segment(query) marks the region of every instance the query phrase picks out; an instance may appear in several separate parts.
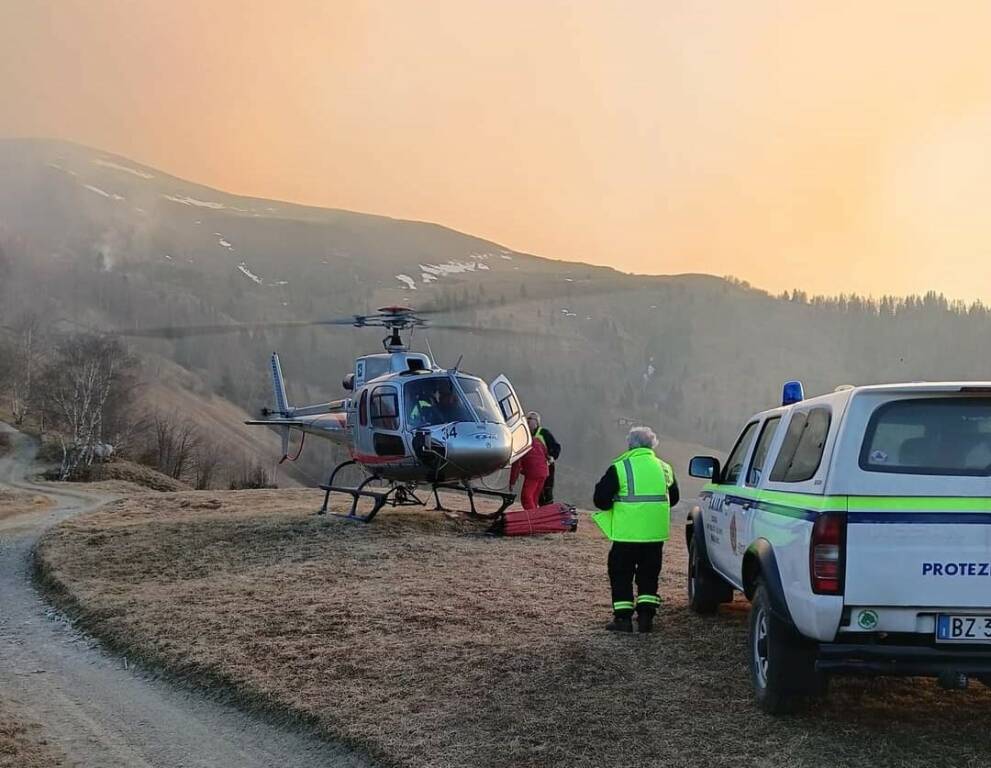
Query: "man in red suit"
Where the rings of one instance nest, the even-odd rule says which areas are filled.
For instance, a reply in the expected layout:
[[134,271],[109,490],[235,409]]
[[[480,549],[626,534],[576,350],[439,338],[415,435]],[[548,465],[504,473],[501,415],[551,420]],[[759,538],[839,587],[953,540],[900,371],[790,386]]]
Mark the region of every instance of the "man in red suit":
[[514,487],[521,473],[525,477],[520,495],[520,500],[524,509],[536,509],[539,504],[539,499],[545,482],[549,474],[549,466],[547,448],[544,442],[538,439],[533,439],[531,449],[511,466],[510,487]]

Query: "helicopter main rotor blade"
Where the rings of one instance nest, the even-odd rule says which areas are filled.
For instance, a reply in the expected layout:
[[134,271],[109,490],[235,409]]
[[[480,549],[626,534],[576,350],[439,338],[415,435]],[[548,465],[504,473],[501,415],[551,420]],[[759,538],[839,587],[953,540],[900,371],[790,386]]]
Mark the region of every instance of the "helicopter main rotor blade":
[[428,305],[421,309],[416,309],[416,315],[426,317],[449,315],[461,315],[467,312],[481,310],[507,308],[530,303],[561,300],[568,301],[578,301],[584,298],[590,298],[648,290],[657,286],[638,277],[624,276],[617,278],[565,283],[562,287],[559,283],[532,290],[531,294],[507,299],[501,297],[484,300],[474,299],[467,302],[444,305]]
[[508,336],[533,338],[540,336],[553,336],[562,337],[562,335],[548,330],[534,330],[530,331],[512,328],[495,327],[452,323],[438,323],[430,322],[417,330],[421,332],[428,332],[432,330],[452,331],[483,336],[503,337]]
[[239,333],[247,331],[258,331],[335,325],[337,326],[354,326],[359,324],[355,316],[318,320],[256,322],[178,326],[168,326],[152,328],[116,331],[117,335],[132,337],[174,339]]

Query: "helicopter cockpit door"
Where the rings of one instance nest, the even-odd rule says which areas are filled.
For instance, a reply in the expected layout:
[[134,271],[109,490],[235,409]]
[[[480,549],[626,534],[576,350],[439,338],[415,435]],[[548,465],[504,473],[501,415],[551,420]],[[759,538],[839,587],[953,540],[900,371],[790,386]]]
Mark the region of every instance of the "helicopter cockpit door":
[[499,375],[489,386],[491,392],[495,399],[512,436],[512,453],[510,461],[514,462],[529,450],[532,440],[519,399],[513,386],[505,375]]

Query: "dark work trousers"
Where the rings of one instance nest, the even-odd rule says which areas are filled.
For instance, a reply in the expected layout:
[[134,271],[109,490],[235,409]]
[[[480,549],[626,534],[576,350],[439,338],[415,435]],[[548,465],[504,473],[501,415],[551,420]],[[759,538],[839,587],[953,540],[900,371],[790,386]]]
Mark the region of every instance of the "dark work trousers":
[[[608,557],[608,573],[610,579],[614,612],[618,615],[631,615],[635,608],[640,613],[654,614],[659,604],[658,589],[659,576],[662,563],[662,554],[663,542],[638,543],[626,542],[613,542]],[[635,581],[637,589],[637,596],[635,600],[633,587]]]
[[553,502],[553,492],[555,468],[555,464],[551,463],[548,468],[549,470],[549,474],[544,483],[543,489],[538,502],[539,506],[544,506]]

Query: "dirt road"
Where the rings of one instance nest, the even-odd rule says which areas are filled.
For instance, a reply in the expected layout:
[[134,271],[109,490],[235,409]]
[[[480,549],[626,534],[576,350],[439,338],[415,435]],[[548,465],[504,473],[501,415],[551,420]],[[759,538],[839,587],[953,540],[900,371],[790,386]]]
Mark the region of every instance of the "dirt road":
[[[317,768],[364,766],[369,764],[352,753],[307,736],[286,732],[234,709],[127,669],[124,660],[102,652],[92,641],[76,632],[46,605],[32,585],[29,572],[31,549],[41,533],[61,520],[97,506],[108,498],[35,485],[27,481],[35,453],[32,441],[14,433],[12,453],[0,460],[0,484],[49,495],[56,506],[0,521],[0,690],[31,719],[43,725],[46,738],[68,755],[72,765],[91,768]],[[0,422],[0,431],[13,431]]]

